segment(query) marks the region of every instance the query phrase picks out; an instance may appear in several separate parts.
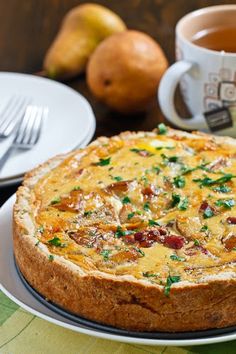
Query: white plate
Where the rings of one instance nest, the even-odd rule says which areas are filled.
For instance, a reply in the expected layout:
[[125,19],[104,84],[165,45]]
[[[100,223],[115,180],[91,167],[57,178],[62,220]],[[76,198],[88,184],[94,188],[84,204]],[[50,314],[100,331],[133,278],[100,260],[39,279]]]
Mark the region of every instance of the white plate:
[[[39,142],[33,149],[23,152],[16,151],[7,162],[0,173],[0,179],[10,178],[24,173],[30,170],[37,165],[45,161],[56,154],[65,153],[73,149],[81,143],[88,135],[94,125],[95,119],[93,112],[89,103],[84,97],[72,89],[60,83],[48,79],[25,74],[11,73],[0,73],[0,90],[1,104],[0,109],[9,98],[15,94],[32,97],[32,103],[38,105],[47,106],[49,109],[49,114],[44,126]],[[3,150],[7,142],[0,142],[0,155]]]
[[[1,179],[0,177],[0,188],[5,187],[16,184],[20,183],[23,179],[24,175],[20,174],[11,178],[5,178]],[[87,136],[86,137],[76,148],[81,148],[86,146],[91,140],[94,134],[96,126],[95,121],[93,121],[91,128]]]
[[35,298],[24,286],[18,275],[14,264],[12,238],[12,208],[15,201],[15,194],[1,207],[0,212],[0,223],[1,227],[0,240],[0,289],[13,301],[26,310],[37,316],[57,325],[82,333],[101,338],[123,342],[140,344],[153,345],[178,346],[209,344],[230,341],[236,339],[236,332],[232,332],[228,334],[206,337],[197,339],[175,340],[167,340],[147,339],[116,335],[88,328],[85,326],[79,325],[73,321],[69,320],[49,309]]

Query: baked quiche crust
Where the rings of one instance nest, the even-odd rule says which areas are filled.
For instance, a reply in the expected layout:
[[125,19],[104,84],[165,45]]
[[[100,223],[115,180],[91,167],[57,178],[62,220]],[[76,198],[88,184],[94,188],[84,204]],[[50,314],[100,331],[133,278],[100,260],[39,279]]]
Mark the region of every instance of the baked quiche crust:
[[49,300],[72,312],[85,318],[128,330],[177,332],[218,328],[236,325],[236,206],[236,140],[226,137],[218,137],[197,133],[188,133],[166,128],[152,132],[126,132],[111,138],[101,137],[84,149],[75,151],[63,156],[57,156],[27,174],[22,185],[18,190],[14,211],[13,231],[15,259],[22,273],[32,287]]

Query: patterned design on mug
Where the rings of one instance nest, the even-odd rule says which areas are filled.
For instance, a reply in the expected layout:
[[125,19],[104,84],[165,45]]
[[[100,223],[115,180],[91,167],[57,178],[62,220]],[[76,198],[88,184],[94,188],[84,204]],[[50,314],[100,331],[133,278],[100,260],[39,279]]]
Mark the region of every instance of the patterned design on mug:
[[236,107],[236,70],[235,72],[230,69],[226,68],[221,68],[218,73],[208,73],[209,82],[204,84],[204,107],[205,111],[210,111],[221,107],[225,107],[232,106]]

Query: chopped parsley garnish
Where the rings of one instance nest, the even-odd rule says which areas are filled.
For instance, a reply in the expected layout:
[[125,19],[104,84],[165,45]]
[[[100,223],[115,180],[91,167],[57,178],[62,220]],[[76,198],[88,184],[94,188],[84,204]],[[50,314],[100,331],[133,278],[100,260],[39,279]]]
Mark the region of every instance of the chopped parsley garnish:
[[127,219],[129,220],[134,217],[135,213],[136,212],[132,212],[128,214]]
[[94,212],[90,211],[85,211],[84,214],[84,216],[89,216]]
[[100,166],[105,166],[110,164],[111,157],[109,157],[105,159],[102,158],[98,161],[100,162],[95,163],[95,165]]
[[40,241],[38,240],[35,244],[35,246],[39,246],[38,245]]
[[149,151],[145,149],[133,148],[131,148],[130,151],[134,152],[143,157],[147,157],[154,156],[152,155],[154,154]]
[[81,190],[81,187],[79,186],[75,186],[75,188],[74,186],[72,190],[74,191]]
[[200,243],[196,238],[194,241],[194,245],[197,246],[201,245],[200,244]]
[[173,193],[172,196],[172,202],[171,206],[173,207],[177,205],[177,203],[178,205],[181,199],[180,195],[178,194]]
[[184,198],[180,201],[178,205],[178,209],[183,211],[186,210],[187,210],[189,202],[188,203],[188,198],[186,197]]
[[168,150],[172,150],[175,148],[172,146],[159,146],[154,149],[158,150],[167,149]]
[[171,260],[176,261],[185,261],[185,258],[183,257],[178,256],[174,254],[173,254],[170,256]]
[[172,196],[172,202],[171,207],[173,207],[177,206],[178,208],[178,209],[182,211],[187,210],[189,202],[188,203],[188,199],[189,198],[185,197],[182,199],[181,200],[181,196],[178,194],[173,193]]
[[177,163],[178,161],[178,157],[176,156],[166,156],[165,154],[161,154],[162,160],[163,158],[163,162],[166,166],[168,163]]
[[214,171],[207,167],[205,166],[208,164],[204,164],[199,166],[198,167],[198,168],[207,172],[214,173],[212,174],[216,173],[218,173]]
[[51,199],[50,205],[52,205],[60,203],[61,200],[60,197],[55,197],[52,201]]
[[48,257],[49,261],[53,261],[54,260],[54,256],[50,254]]
[[143,258],[145,255],[145,254],[140,248],[136,247],[135,246],[135,250],[139,253],[140,253],[140,254]]
[[231,199],[220,199],[216,201],[215,204],[216,206],[223,207],[227,209],[231,209],[234,205],[235,207],[235,200]]
[[134,233],[134,231],[130,230],[123,230],[121,226],[117,226],[117,228],[115,234],[115,238],[120,238],[120,237]]
[[61,242],[60,238],[56,237],[52,238],[54,239],[48,240],[48,242],[49,244],[54,246],[57,247],[65,247],[65,244]]
[[206,225],[204,225],[200,230],[200,232],[205,232],[209,230],[208,226]]
[[157,274],[148,272],[143,272],[142,274],[143,276],[148,278],[153,277],[157,277],[160,275],[156,273]]
[[124,204],[128,204],[132,202],[131,201],[129,197],[127,196],[125,196],[122,200],[123,205]]
[[146,211],[149,211],[150,209],[150,203],[149,202],[145,202],[144,207],[143,205],[143,209]]
[[159,223],[155,221],[150,219],[148,222],[149,226],[160,226],[160,224]]
[[230,174],[225,174],[225,175],[215,180],[214,180],[209,177],[205,177],[202,179],[193,179],[193,181],[199,183],[200,187],[205,186],[210,186],[216,184],[223,184],[231,180],[231,179],[236,177],[236,176],[229,173]]
[[213,209],[209,206],[207,206],[203,213],[203,215],[204,219],[213,217],[215,214]]
[[182,175],[188,174],[198,169],[198,167],[196,167],[192,168],[185,165],[181,166],[181,171]]
[[156,166],[152,166],[152,171],[157,174],[159,174],[161,170],[160,167]]
[[163,123],[159,123],[161,124],[158,124],[157,129],[158,127],[158,133],[161,135],[166,135],[166,134],[168,130],[167,126]]
[[131,152],[140,153],[142,151],[147,151],[145,149],[131,148],[130,150]]
[[112,179],[118,182],[123,180],[124,179],[120,176],[115,176],[113,177],[112,178]]
[[222,193],[226,193],[231,192],[231,188],[225,185],[221,185],[213,188],[214,191]]
[[164,292],[165,296],[169,296],[170,292],[170,287],[171,289],[172,284],[179,282],[180,282],[181,279],[180,276],[171,276],[169,275],[166,280],[166,284],[164,288]]
[[144,182],[144,183],[145,188],[148,184],[148,178],[146,176],[142,176],[140,180]]
[[116,229],[115,236],[117,238],[121,238],[119,237],[125,236],[125,234],[121,226],[117,226],[117,231]]
[[174,179],[173,184],[174,182],[175,187],[179,188],[183,188],[185,185],[186,184],[185,179],[183,176],[178,176],[174,177]]
[[[205,166],[209,164],[207,161],[206,163],[204,163],[195,167],[192,168],[185,165],[184,164],[181,168],[181,171],[182,175],[188,174],[199,169],[206,170],[210,170],[205,167]],[[211,170],[210,172],[212,172]]]
[[109,260],[109,256],[111,252],[111,250],[102,250],[100,253],[101,256],[102,254],[104,261],[108,261]]

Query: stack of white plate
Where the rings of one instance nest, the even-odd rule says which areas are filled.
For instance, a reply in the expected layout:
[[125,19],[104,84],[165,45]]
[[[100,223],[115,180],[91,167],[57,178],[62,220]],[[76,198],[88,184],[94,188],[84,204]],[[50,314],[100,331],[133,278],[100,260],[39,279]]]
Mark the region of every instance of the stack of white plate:
[[[51,80],[30,75],[11,73],[0,73],[0,111],[8,99],[14,95],[26,96],[32,98],[32,104],[48,107],[49,111],[47,119],[44,123],[40,139],[33,149],[26,151],[14,151],[0,173],[0,187],[16,183],[22,180],[24,174],[39,164],[56,155],[68,152],[78,147],[83,147],[88,144],[94,134],[96,124],[94,115],[90,105],[84,97],[72,89],[60,83]],[[0,143],[0,157],[9,143],[9,140],[2,140]]]

